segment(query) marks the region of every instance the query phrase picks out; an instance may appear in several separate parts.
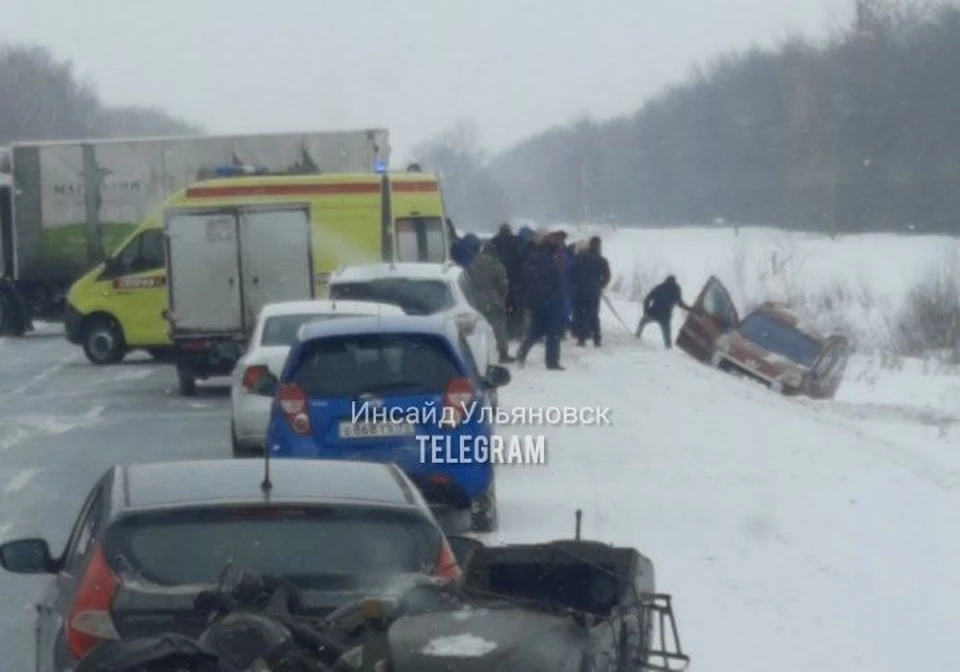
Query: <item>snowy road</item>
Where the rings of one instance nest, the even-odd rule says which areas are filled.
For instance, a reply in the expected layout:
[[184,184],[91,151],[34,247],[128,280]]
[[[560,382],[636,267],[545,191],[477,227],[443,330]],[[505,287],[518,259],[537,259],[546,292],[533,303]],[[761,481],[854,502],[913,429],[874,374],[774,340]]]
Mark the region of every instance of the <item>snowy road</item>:
[[[603,350],[564,348],[565,373],[544,372],[540,348],[501,396],[505,406],[609,406],[612,425],[603,427],[525,428],[548,436],[547,466],[500,468],[501,541],[542,540],[570,535],[577,506],[583,509],[585,536],[638,547],[655,561],[659,588],[674,594],[682,639],[698,670],[893,672],[916,667],[933,670],[954,669],[952,650],[960,585],[960,436],[957,407],[935,412],[912,408],[863,384],[851,383],[848,394],[833,404],[788,400],[696,364],[680,352],[661,352],[654,334],[641,346],[609,325],[607,346]],[[145,360],[98,370],[58,336],[0,343],[5,383],[0,399],[0,536],[45,535],[58,549],[85,492],[103,469],[115,462],[228,456],[227,400],[222,390],[188,401],[176,396],[173,371]],[[44,580],[0,574],[0,650],[9,657],[3,669],[31,669],[33,603]]]
[[[0,367],[4,382],[0,397],[0,538],[19,536],[45,536],[58,553],[84,497],[96,479],[110,465],[120,462],[229,457],[228,400],[225,389],[212,389],[190,401],[178,398],[174,371],[137,354],[127,363],[102,369],[89,365],[78,348],[69,345],[51,325],[50,333],[13,342],[0,340]],[[39,598],[45,579],[0,573],[0,648],[3,671],[33,670],[33,602]]]

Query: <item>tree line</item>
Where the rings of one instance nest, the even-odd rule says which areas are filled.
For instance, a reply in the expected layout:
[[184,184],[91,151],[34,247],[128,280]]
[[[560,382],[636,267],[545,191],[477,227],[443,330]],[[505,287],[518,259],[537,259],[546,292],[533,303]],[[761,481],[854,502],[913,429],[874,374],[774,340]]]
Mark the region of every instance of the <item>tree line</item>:
[[20,45],[0,45],[0,147],[15,141],[35,141],[90,138],[173,135],[200,133],[202,129],[168,114],[162,110],[135,106],[110,106],[102,102],[91,83],[84,81],[75,74],[71,63],[57,58],[47,49],[38,46]]
[[547,130],[488,160],[474,147],[458,149],[456,163],[446,153],[449,138],[439,138],[419,149],[423,162],[447,172],[452,183],[467,181],[483,185],[482,194],[448,198],[453,212],[464,218],[469,228],[490,228],[505,212],[547,221],[611,220],[625,224],[709,223],[719,220],[834,232],[911,230],[960,233],[960,14],[952,4],[901,0],[857,0],[857,19],[820,44],[794,37],[774,49],[755,48],[722,56],[629,115],[601,122],[585,119]]

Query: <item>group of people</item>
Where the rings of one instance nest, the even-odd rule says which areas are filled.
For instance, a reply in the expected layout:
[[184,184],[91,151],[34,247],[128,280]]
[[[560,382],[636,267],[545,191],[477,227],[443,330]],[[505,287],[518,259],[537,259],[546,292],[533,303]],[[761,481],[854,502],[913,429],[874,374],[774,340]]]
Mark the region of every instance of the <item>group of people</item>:
[[[599,348],[602,340],[599,314],[603,293],[612,278],[609,263],[602,253],[600,237],[591,237],[585,245],[568,244],[566,231],[537,232],[523,226],[515,235],[509,223],[503,223],[494,237],[484,243],[474,234],[454,238],[450,257],[467,271],[476,294],[477,307],[494,329],[500,363],[516,362],[523,366],[532,347],[541,341],[545,344],[547,370],[563,370],[560,360],[560,343],[570,334],[582,348],[589,341]],[[656,324],[660,327],[665,347],[672,347],[671,321],[674,308],[692,309],[683,301],[681,288],[672,274],[647,294],[643,302],[643,315],[634,334],[639,339],[648,324]],[[520,341],[515,358],[508,353],[510,341]]]
[[[542,233],[523,227],[515,235],[509,223],[504,223],[494,237],[484,244],[474,234],[468,234],[452,243],[451,258],[467,270],[477,295],[478,307],[494,328],[501,363],[517,362],[523,366],[532,347],[543,340],[546,352],[546,365],[549,370],[563,370],[560,360],[560,343],[570,334],[580,347],[591,341],[599,348],[602,340],[599,313],[602,295],[611,278],[609,263],[602,254],[600,237],[593,237],[585,245],[567,244],[567,233],[562,231]],[[509,354],[509,341],[520,341],[515,358]]]

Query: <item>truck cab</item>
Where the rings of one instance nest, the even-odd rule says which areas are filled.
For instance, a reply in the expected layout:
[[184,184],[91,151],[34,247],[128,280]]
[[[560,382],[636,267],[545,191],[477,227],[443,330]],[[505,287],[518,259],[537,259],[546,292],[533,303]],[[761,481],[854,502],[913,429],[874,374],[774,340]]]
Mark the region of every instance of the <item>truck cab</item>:
[[391,261],[440,263],[449,259],[449,240],[439,179],[429,172],[367,172],[302,175],[240,174],[199,181],[174,194],[100,265],[77,282],[68,294],[67,338],[83,347],[86,355],[95,365],[117,362],[132,349],[145,349],[157,358],[177,360],[183,394],[193,394],[196,380],[230,373],[259,310],[266,303],[324,295],[328,276],[345,265]]

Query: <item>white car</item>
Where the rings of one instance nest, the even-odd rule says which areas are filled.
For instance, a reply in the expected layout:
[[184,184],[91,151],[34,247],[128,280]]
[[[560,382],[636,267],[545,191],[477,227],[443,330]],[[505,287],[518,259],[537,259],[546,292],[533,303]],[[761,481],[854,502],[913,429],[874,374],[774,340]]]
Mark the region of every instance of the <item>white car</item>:
[[493,327],[479,311],[475,292],[469,277],[462,267],[451,262],[442,264],[422,263],[388,263],[348,266],[331,275],[328,282],[329,299],[371,301],[396,305],[411,315],[439,315],[455,320],[469,347],[474,358],[478,374],[482,377],[486,375],[489,366],[499,363]]
[[300,328],[305,324],[316,321],[341,317],[404,315],[404,311],[393,305],[370,302],[328,300],[283,301],[266,305],[260,313],[247,350],[238,362],[232,374],[231,393],[231,434],[234,457],[241,457],[262,454],[273,398],[272,382],[279,378],[291,347],[296,341]]

